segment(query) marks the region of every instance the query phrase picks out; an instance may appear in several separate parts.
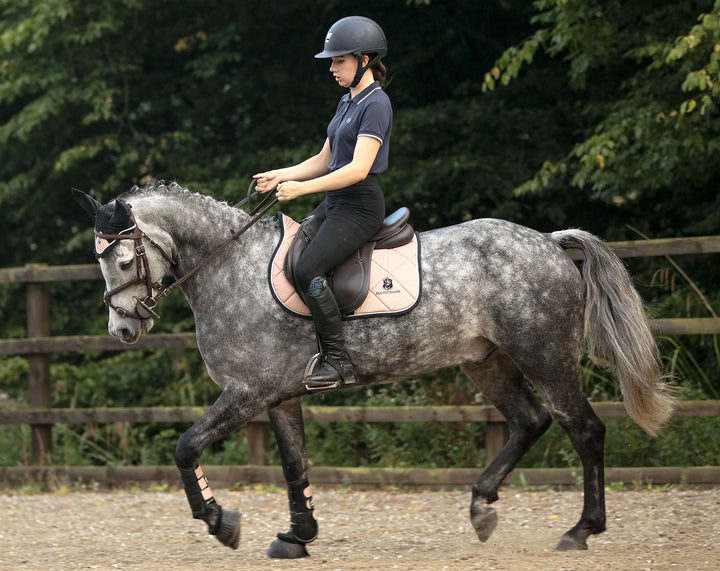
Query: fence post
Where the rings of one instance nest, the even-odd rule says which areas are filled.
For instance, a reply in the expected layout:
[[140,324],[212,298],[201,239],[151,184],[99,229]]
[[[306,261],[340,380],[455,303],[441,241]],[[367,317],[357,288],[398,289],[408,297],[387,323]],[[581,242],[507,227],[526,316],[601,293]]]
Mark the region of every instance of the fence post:
[[[47,283],[41,282],[28,282],[26,292],[27,306],[26,321],[28,338],[41,337],[46,337],[50,335],[49,291]],[[29,403],[31,408],[51,408],[51,392],[49,358],[47,354],[27,355],[29,370]],[[31,425],[31,462],[35,465],[44,465],[52,462],[52,425]],[[30,264],[25,267],[45,267],[47,264]]]
[[246,436],[248,444],[248,463],[251,465],[267,465],[268,461],[268,453],[270,441],[270,432],[269,425],[264,422],[249,422],[246,427]]
[[507,441],[509,433],[508,427],[505,421],[500,422],[496,421],[488,421],[486,424],[486,433],[485,437],[486,449],[486,465],[489,465],[492,461],[500,452]]

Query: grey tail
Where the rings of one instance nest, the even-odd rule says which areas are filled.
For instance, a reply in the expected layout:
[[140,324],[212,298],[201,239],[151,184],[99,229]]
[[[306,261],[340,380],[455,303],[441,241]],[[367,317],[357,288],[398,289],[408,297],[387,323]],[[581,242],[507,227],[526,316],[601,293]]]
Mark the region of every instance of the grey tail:
[[595,363],[612,371],[621,388],[626,409],[631,418],[653,437],[672,414],[676,401],[673,395],[673,390],[660,366],[660,356],[647,319],[643,303],[624,264],[608,245],[599,238],[582,230],[571,229],[550,233],[550,237],[563,248],[573,248],[581,250],[584,255],[581,271],[585,284],[585,343],[589,356]]

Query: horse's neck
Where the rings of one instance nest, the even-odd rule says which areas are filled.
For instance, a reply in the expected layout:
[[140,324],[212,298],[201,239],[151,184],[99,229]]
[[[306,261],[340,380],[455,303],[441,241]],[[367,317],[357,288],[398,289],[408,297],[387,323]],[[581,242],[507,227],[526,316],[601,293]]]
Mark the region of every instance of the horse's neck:
[[[206,199],[166,196],[145,198],[137,204],[137,210],[142,213],[143,219],[139,224],[152,237],[150,225],[168,233],[172,242],[171,247],[177,266],[175,270],[178,276],[189,272],[230,239],[233,231],[237,232],[249,222],[250,218],[244,211]],[[232,245],[225,249],[229,252],[220,255],[226,258],[232,257],[237,263],[237,256],[243,250]],[[255,228],[239,241],[262,239]]]

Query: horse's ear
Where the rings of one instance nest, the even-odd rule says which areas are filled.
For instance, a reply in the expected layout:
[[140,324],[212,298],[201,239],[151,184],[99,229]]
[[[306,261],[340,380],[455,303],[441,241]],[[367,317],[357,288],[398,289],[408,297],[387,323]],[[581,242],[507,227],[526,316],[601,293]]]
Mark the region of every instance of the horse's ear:
[[112,224],[121,225],[124,229],[130,223],[132,215],[131,206],[122,200],[118,199],[114,201],[115,205],[115,208],[109,222]]
[[85,211],[94,216],[98,213],[97,212],[102,205],[101,203],[89,195],[77,189],[73,188],[72,190],[73,196],[78,203]]

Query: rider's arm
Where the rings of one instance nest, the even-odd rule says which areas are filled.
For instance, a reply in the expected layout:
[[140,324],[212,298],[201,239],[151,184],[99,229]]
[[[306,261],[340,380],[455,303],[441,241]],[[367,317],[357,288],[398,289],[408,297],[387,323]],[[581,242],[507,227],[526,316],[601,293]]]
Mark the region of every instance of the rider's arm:
[[361,181],[367,177],[374,162],[381,144],[378,139],[368,136],[359,136],[356,143],[352,161],[335,171],[310,179],[306,179],[301,182],[295,182],[283,184],[283,189],[294,194],[291,198],[306,194],[331,191],[344,188]]
[[274,189],[279,183],[290,180],[299,181],[303,181],[323,176],[329,172],[328,168],[331,159],[331,155],[329,139],[326,139],[324,144],[319,153],[298,164],[292,166],[259,173],[253,176],[258,182],[258,190],[265,192]]

